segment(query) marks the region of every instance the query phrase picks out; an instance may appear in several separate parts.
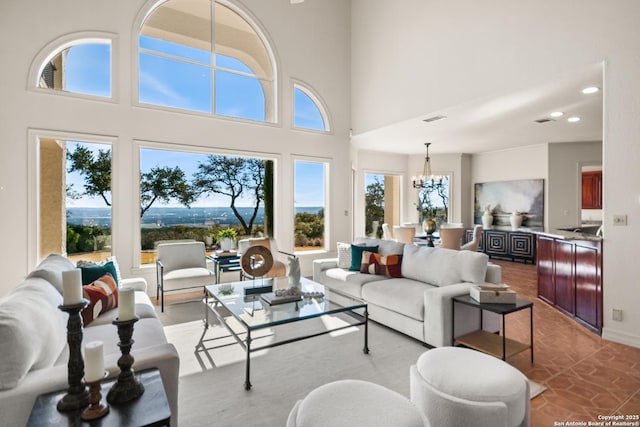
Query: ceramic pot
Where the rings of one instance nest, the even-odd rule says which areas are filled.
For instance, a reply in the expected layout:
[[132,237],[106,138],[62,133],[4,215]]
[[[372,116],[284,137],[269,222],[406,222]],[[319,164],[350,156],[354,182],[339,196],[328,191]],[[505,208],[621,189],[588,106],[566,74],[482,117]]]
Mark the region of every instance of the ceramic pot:
[[523,221],[522,215],[518,212],[513,212],[510,217],[510,221],[512,229],[513,230],[517,230],[522,224],[522,219]]
[[483,228],[486,229],[490,229],[493,223],[493,216],[489,211],[485,211],[482,217]]
[[230,238],[222,238],[220,242],[220,247],[223,252],[227,252],[231,250],[233,246],[233,240]]

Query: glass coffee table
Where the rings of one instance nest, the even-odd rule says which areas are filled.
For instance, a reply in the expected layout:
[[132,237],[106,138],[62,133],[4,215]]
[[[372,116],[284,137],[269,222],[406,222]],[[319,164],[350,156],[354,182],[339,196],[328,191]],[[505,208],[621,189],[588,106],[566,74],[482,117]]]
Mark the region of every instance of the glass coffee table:
[[[245,294],[245,288],[252,288],[252,281],[247,281],[205,286],[205,329],[209,327],[209,313],[213,313],[219,321],[239,343],[246,353],[245,389],[249,390],[252,386],[250,380],[250,356],[252,352],[275,347],[360,325],[364,325],[364,353],[368,355],[368,317],[367,304],[361,300],[339,294],[341,303],[348,303],[339,305],[331,300],[334,291],[308,279],[301,278],[301,288],[303,292],[323,293],[324,297],[303,298],[298,301],[274,304],[270,304],[264,300],[263,294]],[[334,314],[345,313],[342,317],[349,320],[334,326],[328,326],[317,332],[300,335],[260,345],[256,341],[265,337],[255,337],[253,333],[259,330]],[[287,277],[273,279],[255,279],[259,286],[271,284],[274,292],[278,289],[288,289]]]

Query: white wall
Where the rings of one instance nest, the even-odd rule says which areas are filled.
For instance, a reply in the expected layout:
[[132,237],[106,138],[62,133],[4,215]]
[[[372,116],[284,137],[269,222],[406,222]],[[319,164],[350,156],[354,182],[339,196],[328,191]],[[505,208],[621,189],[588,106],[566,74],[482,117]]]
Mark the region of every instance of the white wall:
[[[279,125],[271,126],[132,106],[135,71],[132,67],[136,53],[134,19],[147,2],[143,0],[115,0],[107,2],[88,2],[81,0],[60,0],[52,3],[33,0],[0,2],[0,51],[4,59],[0,79],[3,96],[0,102],[0,233],[3,243],[0,247],[1,295],[14,288],[33,266],[30,260],[36,250],[27,243],[34,240],[33,229],[29,221],[29,183],[37,177],[28,175],[28,129],[40,129],[112,136],[116,139],[113,149],[114,178],[113,183],[113,234],[114,250],[125,276],[143,274],[154,285],[153,270],[137,270],[137,250],[134,236],[139,234],[136,205],[138,197],[132,190],[131,182],[138,181],[135,141],[152,141],[162,143],[200,146],[276,157],[278,161],[276,202],[277,220],[275,233],[281,250],[291,250],[293,241],[292,158],[298,155],[330,160],[331,176],[328,218],[330,247],[335,247],[335,236],[350,235],[351,200],[349,192],[343,191],[345,182],[350,182],[349,139],[350,118],[349,63],[350,4],[341,0],[330,0],[293,5],[284,1],[242,0],[248,11],[258,20],[274,45],[279,64]],[[27,90],[27,74],[34,57],[44,46],[63,35],[81,31],[105,31],[117,34],[114,52],[114,103],[44,94]],[[292,130],[291,78],[300,79],[311,86],[323,97],[333,119],[331,135]],[[303,274],[310,274],[310,260],[305,256],[302,263]]]
[[[604,61],[603,208],[605,229],[604,274],[604,322],[603,337],[640,347],[640,313],[635,306],[640,297],[635,266],[629,260],[629,254],[637,253],[637,242],[640,238],[640,192],[636,185],[640,180],[640,147],[637,143],[640,138],[640,104],[633,94],[640,93],[640,27],[636,24],[640,11],[640,2],[633,0],[602,1],[598,0],[528,0],[515,2],[507,0],[461,0],[453,2],[445,0],[404,0],[401,7],[391,0],[352,0],[352,101],[353,129],[355,135],[389,124],[423,115],[472,100],[517,91]],[[474,180],[501,179],[496,169],[486,170],[483,163],[499,166],[486,158],[473,163]],[[612,214],[628,214],[628,227],[612,227]],[[612,321],[611,308],[623,309],[622,322]]]

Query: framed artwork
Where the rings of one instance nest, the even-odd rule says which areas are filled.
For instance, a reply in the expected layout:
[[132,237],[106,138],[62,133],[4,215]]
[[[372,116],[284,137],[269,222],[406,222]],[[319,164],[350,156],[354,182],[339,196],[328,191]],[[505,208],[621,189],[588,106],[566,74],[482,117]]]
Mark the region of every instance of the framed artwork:
[[521,180],[479,183],[474,184],[474,223],[482,225],[482,215],[488,207],[494,217],[493,226],[510,226],[509,218],[512,212],[517,211],[521,213],[523,218],[522,227],[542,230],[544,226],[544,179],[533,179],[529,180]]

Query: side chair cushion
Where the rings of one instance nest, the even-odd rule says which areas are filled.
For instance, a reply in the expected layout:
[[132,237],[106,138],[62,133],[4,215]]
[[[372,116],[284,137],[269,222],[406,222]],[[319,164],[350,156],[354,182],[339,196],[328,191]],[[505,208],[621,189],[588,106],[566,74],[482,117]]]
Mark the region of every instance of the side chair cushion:
[[164,266],[165,279],[167,274],[172,271],[190,268],[202,268],[206,269],[206,259],[205,246],[203,242],[182,242],[178,243],[167,243],[158,245],[158,259]]

